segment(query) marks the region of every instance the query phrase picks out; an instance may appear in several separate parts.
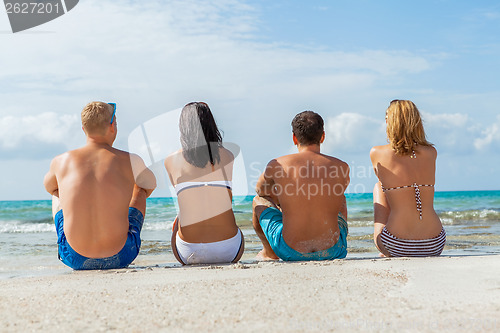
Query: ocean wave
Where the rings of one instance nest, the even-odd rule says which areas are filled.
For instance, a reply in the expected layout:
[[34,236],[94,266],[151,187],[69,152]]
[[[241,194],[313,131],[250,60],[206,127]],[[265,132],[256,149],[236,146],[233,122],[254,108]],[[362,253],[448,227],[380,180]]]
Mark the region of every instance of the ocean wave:
[[369,219],[349,219],[349,217],[347,221],[349,227],[373,227],[373,216]]
[[45,223],[38,221],[27,222],[25,221],[12,221],[0,221],[0,233],[34,233],[51,232],[55,232],[55,228],[53,223]]
[[142,230],[155,231],[172,230],[173,225],[174,221],[172,220],[173,221],[153,222],[149,223],[146,221],[143,225],[143,226]]
[[[50,223],[46,223],[38,221],[18,221],[14,220],[12,221],[0,221],[0,233],[36,233],[55,232],[55,227],[52,221]],[[166,221],[164,222],[160,222],[144,223],[143,230],[154,231],[172,230],[173,221]]]
[[[443,224],[457,224],[477,221],[500,222],[500,209],[482,209],[478,210],[469,210],[455,211],[451,210],[443,211],[436,211]],[[363,211],[363,213],[352,213],[350,212],[348,220],[349,225],[360,226],[367,226],[373,224],[373,212]]]
[[[477,222],[495,223],[500,222],[500,209],[492,208],[487,209],[471,210],[447,210],[437,211],[439,217],[444,225],[458,225],[462,224],[467,225]],[[54,223],[50,215],[38,218],[33,216],[29,219],[10,219],[0,220],[0,233],[32,233],[55,232]],[[171,230],[173,222],[173,215],[169,214],[148,214],[142,230],[155,231]],[[373,212],[364,209],[357,212],[349,211],[348,225],[354,227],[373,227]],[[247,228],[251,228],[252,222],[252,215],[251,211],[244,211],[235,212],[236,222],[240,227]]]
[[453,211],[445,211],[437,212],[442,221],[448,223],[452,223],[470,221],[500,221],[500,210],[492,209],[485,209],[481,210],[475,210]]

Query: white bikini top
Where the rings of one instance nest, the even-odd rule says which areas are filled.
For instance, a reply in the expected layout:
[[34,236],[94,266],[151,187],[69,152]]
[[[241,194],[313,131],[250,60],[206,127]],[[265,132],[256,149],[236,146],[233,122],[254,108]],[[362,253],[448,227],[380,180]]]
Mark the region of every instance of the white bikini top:
[[215,181],[199,182],[184,182],[176,184],[174,187],[175,190],[177,195],[183,190],[190,188],[202,187],[207,186],[218,187],[222,187],[226,188],[230,190],[232,189],[232,181],[223,180],[221,181],[213,180]]

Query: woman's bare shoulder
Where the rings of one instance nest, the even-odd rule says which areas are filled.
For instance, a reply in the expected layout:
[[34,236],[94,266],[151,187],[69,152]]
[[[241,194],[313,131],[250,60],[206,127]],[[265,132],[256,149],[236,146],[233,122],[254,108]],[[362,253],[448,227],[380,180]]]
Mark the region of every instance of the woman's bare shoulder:
[[433,146],[421,146],[423,147],[419,147],[418,150],[430,157],[435,158],[437,157],[437,149]]
[[226,162],[232,162],[234,159],[235,158],[233,153],[229,150],[223,147],[220,147],[219,149],[219,153],[221,157],[222,161]]
[[182,156],[182,149],[179,149],[179,150],[172,153],[165,158],[164,164],[166,168],[175,164],[178,163],[180,158],[184,158]]
[[372,159],[375,158],[380,155],[392,151],[392,150],[389,144],[385,145],[381,145],[372,147],[370,151],[370,156]]

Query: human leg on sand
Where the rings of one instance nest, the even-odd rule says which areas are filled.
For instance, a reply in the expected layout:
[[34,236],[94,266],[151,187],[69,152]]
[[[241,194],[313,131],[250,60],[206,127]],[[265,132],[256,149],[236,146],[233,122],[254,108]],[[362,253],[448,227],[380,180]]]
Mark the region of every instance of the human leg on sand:
[[264,197],[256,196],[253,201],[253,217],[252,221],[254,229],[257,235],[261,241],[263,245],[263,250],[260,251],[257,256],[257,259],[264,260],[276,260],[280,258],[275,254],[270,245],[263,231],[259,221],[261,215],[263,211],[270,207],[278,208],[275,203],[268,197]]
[[373,191],[374,213],[374,242],[377,248],[381,252],[380,256],[384,257],[384,256],[388,257],[391,256],[381,241],[380,236],[384,227],[386,226],[390,212],[390,208],[385,194],[382,189],[380,181],[376,183]]

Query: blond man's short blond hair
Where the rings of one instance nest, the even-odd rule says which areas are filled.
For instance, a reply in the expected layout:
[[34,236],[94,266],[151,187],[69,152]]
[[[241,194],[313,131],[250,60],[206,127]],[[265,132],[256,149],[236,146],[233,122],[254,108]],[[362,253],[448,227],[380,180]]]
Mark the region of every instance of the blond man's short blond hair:
[[81,113],[81,117],[82,125],[84,129],[87,134],[92,134],[103,135],[106,133],[106,129],[110,124],[113,110],[112,106],[106,103],[102,102],[92,102],[87,104],[84,108]]

